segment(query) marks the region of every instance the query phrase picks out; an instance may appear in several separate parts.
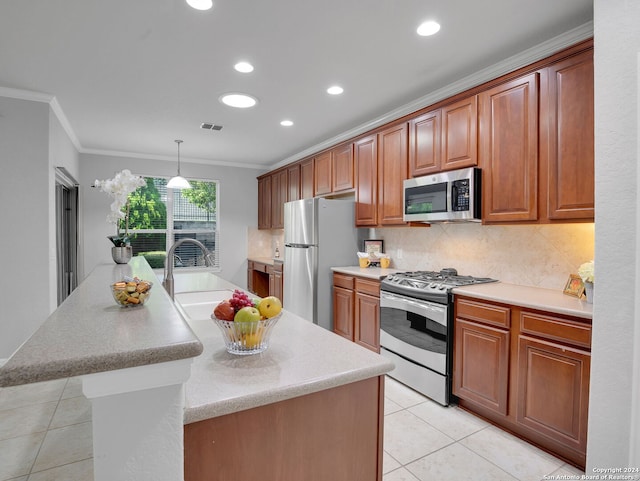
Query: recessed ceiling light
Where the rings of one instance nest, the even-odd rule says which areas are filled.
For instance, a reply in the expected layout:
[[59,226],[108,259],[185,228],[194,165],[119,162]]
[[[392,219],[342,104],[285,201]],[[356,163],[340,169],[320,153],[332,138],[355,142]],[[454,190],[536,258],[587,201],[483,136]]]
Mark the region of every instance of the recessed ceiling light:
[[327,89],[327,93],[328,93],[332,95],[337,95],[342,94],[344,90],[342,87],[338,86],[332,86]]
[[281,125],[286,127],[293,126],[294,123],[290,120],[284,120],[280,122],[280,126]]
[[235,64],[234,69],[239,72],[244,73],[249,73],[253,71],[254,69],[253,65],[247,62],[243,61],[242,61]]
[[252,107],[258,103],[256,98],[246,94],[236,93],[229,93],[221,96],[219,100],[226,105],[233,107],[240,108],[248,108]]
[[212,8],[213,6],[213,1],[211,0],[186,0],[188,5],[195,9],[200,10],[208,10]]
[[428,36],[433,35],[441,29],[440,24],[434,21],[426,21],[420,25],[417,29],[417,33],[421,36]]

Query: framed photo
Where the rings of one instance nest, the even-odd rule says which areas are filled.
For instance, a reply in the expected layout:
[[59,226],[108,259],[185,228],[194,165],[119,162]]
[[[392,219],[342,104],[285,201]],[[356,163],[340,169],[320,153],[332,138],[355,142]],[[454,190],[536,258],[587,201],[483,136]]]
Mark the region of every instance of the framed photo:
[[581,298],[584,292],[585,288],[581,277],[575,274],[570,274],[564,289],[564,294],[579,298]]
[[370,257],[373,257],[373,254],[378,253],[384,253],[383,246],[383,239],[368,239],[364,241],[364,247],[363,251],[369,254]]

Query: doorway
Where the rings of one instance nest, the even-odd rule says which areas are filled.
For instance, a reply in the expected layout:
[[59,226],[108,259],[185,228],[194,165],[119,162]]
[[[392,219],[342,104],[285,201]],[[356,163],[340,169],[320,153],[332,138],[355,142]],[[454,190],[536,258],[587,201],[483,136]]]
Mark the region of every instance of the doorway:
[[57,304],[60,305],[71,293],[77,287],[78,277],[77,270],[78,258],[78,184],[68,172],[63,167],[56,167],[55,191],[56,201],[56,247],[57,269]]

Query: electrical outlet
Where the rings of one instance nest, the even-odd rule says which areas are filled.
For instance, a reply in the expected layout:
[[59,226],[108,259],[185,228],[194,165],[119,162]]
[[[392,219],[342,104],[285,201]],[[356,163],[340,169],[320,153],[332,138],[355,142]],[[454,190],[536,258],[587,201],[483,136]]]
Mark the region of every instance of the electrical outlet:
[[403,257],[403,252],[401,248],[399,248],[397,249],[396,258],[398,259],[402,259]]

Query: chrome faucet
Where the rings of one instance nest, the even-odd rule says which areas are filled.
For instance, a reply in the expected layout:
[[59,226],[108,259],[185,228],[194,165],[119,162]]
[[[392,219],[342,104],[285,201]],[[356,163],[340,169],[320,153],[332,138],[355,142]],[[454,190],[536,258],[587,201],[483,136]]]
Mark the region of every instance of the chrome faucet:
[[164,277],[162,283],[165,289],[172,299],[174,299],[174,278],[173,276],[175,249],[184,243],[192,243],[200,247],[203,253],[206,266],[211,267],[214,265],[211,253],[202,242],[192,238],[183,238],[174,243],[167,254],[165,261]]

